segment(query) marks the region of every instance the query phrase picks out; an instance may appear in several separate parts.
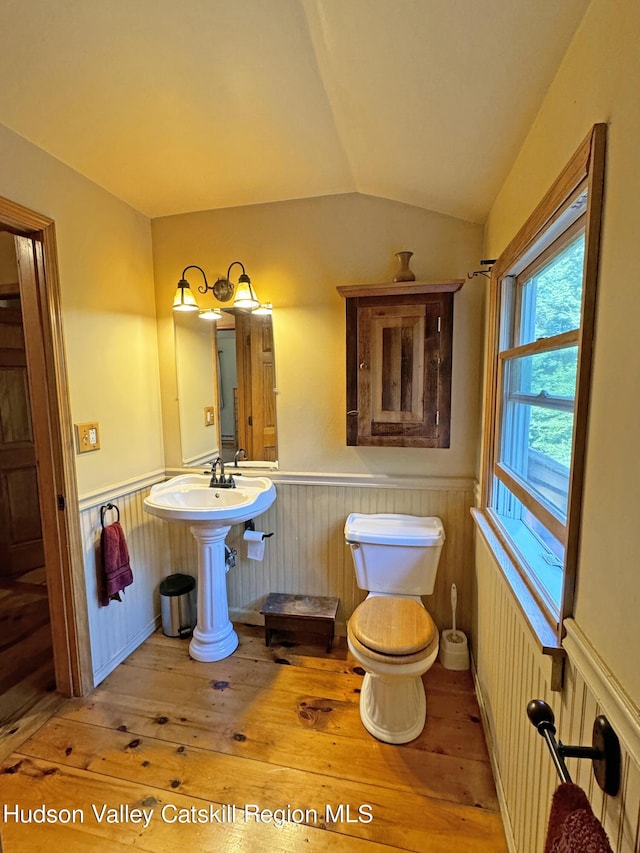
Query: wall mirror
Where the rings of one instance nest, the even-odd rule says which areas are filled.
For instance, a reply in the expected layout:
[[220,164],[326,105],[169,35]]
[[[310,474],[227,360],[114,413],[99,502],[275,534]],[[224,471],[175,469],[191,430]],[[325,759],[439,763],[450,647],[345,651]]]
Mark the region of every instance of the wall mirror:
[[275,366],[272,317],[223,308],[223,317],[217,323],[203,320],[194,312],[173,312],[182,464],[186,466],[200,466],[211,460],[217,448],[225,462],[232,462],[237,448],[245,448],[248,462],[273,467],[278,459],[276,413]]

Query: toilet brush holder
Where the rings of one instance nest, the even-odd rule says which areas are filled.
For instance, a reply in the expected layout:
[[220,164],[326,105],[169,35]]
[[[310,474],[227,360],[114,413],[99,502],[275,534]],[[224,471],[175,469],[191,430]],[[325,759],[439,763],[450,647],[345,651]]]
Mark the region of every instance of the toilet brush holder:
[[440,649],[439,653],[440,661],[444,667],[450,670],[467,670],[470,666],[468,643],[466,635],[459,630],[451,629],[442,631],[440,642]]

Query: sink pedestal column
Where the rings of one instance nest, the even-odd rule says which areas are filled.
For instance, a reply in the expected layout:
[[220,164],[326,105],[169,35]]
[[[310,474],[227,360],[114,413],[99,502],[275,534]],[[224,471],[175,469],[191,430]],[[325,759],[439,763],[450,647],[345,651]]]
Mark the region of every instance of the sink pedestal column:
[[189,528],[197,543],[198,555],[197,624],[194,630],[189,649],[191,657],[199,661],[209,662],[223,659],[231,655],[238,645],[238,637],[229,618],[226,582],[225,540],[230,527],[194,526]]

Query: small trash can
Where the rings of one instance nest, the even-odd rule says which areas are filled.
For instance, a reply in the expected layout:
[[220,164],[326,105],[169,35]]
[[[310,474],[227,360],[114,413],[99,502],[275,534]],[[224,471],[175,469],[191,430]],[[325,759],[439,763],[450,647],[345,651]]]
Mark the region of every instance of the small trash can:
[[160,583],[161,617],[163,633],[167,636],[185,638],[191,637],[196,623],[196,582],[194,578],[188,575],[177,573],[168,576]]

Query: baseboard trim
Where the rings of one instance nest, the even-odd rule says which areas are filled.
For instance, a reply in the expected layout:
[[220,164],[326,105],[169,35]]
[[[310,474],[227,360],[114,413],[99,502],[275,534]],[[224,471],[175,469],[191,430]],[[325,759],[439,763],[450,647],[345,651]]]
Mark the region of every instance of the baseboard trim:
[[117,654],[101,665],[94,673],[94,689],[121,663],[132,653],[149,637],[157,630],[161,622],[161,616],[158,614],[129,640],[126,645],[119,649]]
[[497,763],[495,743],[484,699],[473,656],[471,656],[471,670],[477,698],[494,780],[505,836],[510,853],[518,853],[507,807],[507,801],[502,782],[500,771]]

